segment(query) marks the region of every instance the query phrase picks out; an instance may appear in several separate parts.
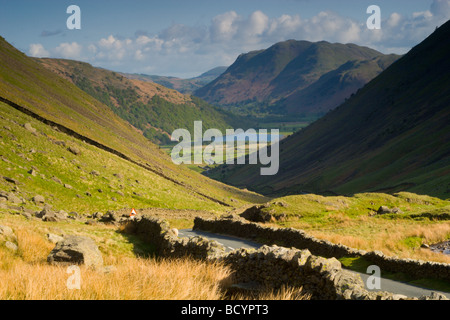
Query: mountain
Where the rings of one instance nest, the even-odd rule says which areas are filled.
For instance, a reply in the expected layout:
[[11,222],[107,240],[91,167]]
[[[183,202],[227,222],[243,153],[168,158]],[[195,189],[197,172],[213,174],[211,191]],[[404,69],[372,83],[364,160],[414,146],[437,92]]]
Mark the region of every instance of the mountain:
[[319,114],[324,114],[338,106],[377,75],[387,68],[391,64],[398,59],[398,55],[386,55],[367,60],[353,60],[346,63],[334,70],[327,73],[322,76],[314,83],[302,90],[297,91],[287,97],[280,100],[279,104],[282,113],[289,114],[293,114],[300,113],[310,115]]
[[177,128],[190,128],[192,133],[193,122],[201,119],[205,128],[215,128],[222,130],[232,127],[246,127],[250,125],[238,116],[233,115],[218,108],[210,105],[198,98],[182,94],[175,90],[167,88],[156,83],[134,79],[129,79],[115,72],[95,67],[87,63],[69,60],[55,59],[36,59],[45,67],[70,81],[84,91],[110,107],[116,114],[140,130],[144,135],[155,143],[166,144],[170,142],[170,135]]
[[227,68],[222,66],[214,68],[204,73],[199,76],[193,78],[185,79],[174,77],[154,75],[138,74],[131,74],[123,73],[124,76],[130,79],[137,79],[143,81],[151,82],[159,84],[171,89],[173,89],[185,94],[189,94],[202,87],[206,85],[215,79],[223,73]]
[[[2,134],[8,141],[11,151],[2,155],[7,158],[1,165],[3,175],[8,175],[8,168],[4,168],[5,163],[15,163],[30,158],[32,154],[39,153],[34,160],[36,167],[51,170],[48,166],[62,167],[70,178],[78,183],[82,183],[84,173],[72,168],[68,161],[68,154],[57,156],[45,166],[47,157],[53,157],[53,152],[45,146],[45,141],[52,141],[58,145],[69,145],[76,142],[74,151],[91,149],[87,154],[91,157],[85,161],[95,162],[99,168],[108,169],[120,161],[127,164],[116,174],[125,174],[134,170],[134,180],[145,179],[151,193],[150,198],[159,199],[158,206],[169,207],[169,202],[165,203],[164,199],[175,199],[181,195],[185,200],[185,208],[189,202],[194,201],[200,206],[214,210],[249,201],[262,201],[260,196],[213,181],[185,167],[175,165],[169,156],[143,136],[141,132],[113,112],[110,108],[54,72],[47,69],[42,64],[20,52],[0,37],[0,101],[3,114],[11,115],[7,120],[12,131],[17,127],[23,128],[27,122],[33,120],[33,126],[46,124],[43,133],[35,132],[39,139],[34,140],[33,153],[30,148],[19,153],[16,149],[24,147],[24,143],[14,142],[18,135]],[[27,168],[9,164],[9,170],[22,170],[16,179],[22,180],[20,190],[28,195],[33,192],[30,181],[24,176],[30,168],[30,162]],[[56,190],[53,185],[40,182],[40,187],[51,193]],[[27,120],[18,120],[13,115],[18,112],[27,116]],[[61,131],[70,141],[58,141]],[[134,203],[134,195],[126,199],[129,207]],[[181,205],[183,201],[170,200],[174,207]],[[112,177],[104,177],[103,183],[108,183]],[[72,201],[78,201],[74,194]],[[87,172],[90,177],[94,174]]]
[[372,49],[351,44],[330,43],[325,41],[315,42],[288,40],[276,44],[265,50],[253,51],[239,56],[235,62],[220,76],[210,83],[193,93],[210,103],[231,109],[244,114],[261,113],[300,115],[322,115],[337,106],[358,89],[381,72],[399,57],[395,55],[385,55]]
[[306,192],[351,194],[356,192],[371,191],[395,192],[404,190],[447,198],[450,193],[450,74],[450,20],[370,82],[344,103],[306,128],[283,140],[280,144],[279,172],[273,176],[260,176],[258,166],[246,166],[222,167],[210,174],[232,185],[244,186],[265,194],[286,194]]
[[192,78],[192,80],[198,80],[198,82],[199,84],[204,83],[204,85],[214,80],[218,77],[223,73],[225,72],[228,67],[224,66],[218,66],[220,67],[216,67],[204,73],[197,77]]

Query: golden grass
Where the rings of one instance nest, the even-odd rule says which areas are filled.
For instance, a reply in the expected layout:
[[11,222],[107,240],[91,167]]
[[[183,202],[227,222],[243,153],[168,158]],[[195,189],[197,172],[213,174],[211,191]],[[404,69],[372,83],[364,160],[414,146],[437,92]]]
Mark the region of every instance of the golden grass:
[[43,263],[32,265],[23,261],[16,261],[7,268],[0,270],[0,299],[53,300],[79,299],[86,300],[176,300],[212,300],[224,298],[220,286],[228,277],[229,273],[228,269],[219,265],[212,265],[202,262],[187,260],[162,260],[158,261],[151,259],[127,258],[111,272],[96,271],[81,267],[81,289],[71,289],[67,288],[67,282],[71,274],[67,273],[67,267],[51,266]]
[[[112,239],[115,234],[112,227],[100,225],[96,227],[73,224],[62,225],[45,223],[38,221],[27,221],[9,215],[0,220],[0,224],[10,226],[17,237],[18,250],[14,252],[6,248],[0,243],[0,300],[207,300],[230,299],[226,294],[226,288],[232,284],[231,270],[223,264],[187,259],[147,259],[134,256],[129,244],[119,242],[126,239],[118,236]],[[96,241],[103,255],[105,265],[113,267],[109,273],[104,270],[94,270],[80,266],[81,289],[68,289],[67,282],[72,275],[65,266],[48,265],[46,258],[55,245],[46,239],[45,234],[63,227],[64,232],[89,236]],[[298,289],[284,288],[278,291],[269,290],[252,297],[237,296],[232,299],[266,299],[283,300],[304,298]]]
[[349,234],[341,234],[338,229],[334,232],[329,230],[324,231],[318,230],[311,230],[307,232],[318,238],[328,240],[334,243],[338,243],[346,245],[350,247],[369,251],[374,250],[378,250],[389,256],[396,256],[402,258],[407,258],[446,263],[450,263],[450,256],[432,252],[432,251],[418,247],[411,247],[406,244],[405,239],[413,237],[422,238],[422,242],[428,244],[433,244],[448,239],[450,235],[450,223],[441,223],[422,225],[424,224],[404,223],[396,223],[392,221],[388,221],[371,225],[368,220],[366,230]]
[[[67,299],[100,300],[147,300],[151,299],[178,300],[209,300],[222,299],[224,295],[221,287],[227,285],[230,278],[230,270],[221,264],[215,264],[187,259],[145,259],[136,257],[127,253],[118,252],[114,255],[106,249],[104,263],[112,263],[113,270],[107,273],[102,270],[92,270],[81,266],[81,289],[68,289],[67,282],[71,274],[67,272],[67,267],[48,265],[46,259],[49,253],[55,245],[45,239],[39,223],[26,225],[25,223],[8,219],[10,223],[5,223],[12,227],[17,237],[18,250],[14,252],[0,245],[0,299],[25,300],[63,300]],[[99,235],[94,237],[98,241]]]
[[283,286],[278,290],[275,290],[271,288],[266,289],[252,294],[247,294],[240,293],[234,294],[229,298],[232,300],[310,300],[311,296],[310,294],[304,294],[302,288],[295,287]]
[[48,254],[53,248],[55,246],[50,242],[45,240],[38,232],[33,229],[22,226],[14,228],[14,231],[17,237],[17,244],[19,249],[18,254],[23,260],[23,261],[31,264],[35,264],[45,262]]

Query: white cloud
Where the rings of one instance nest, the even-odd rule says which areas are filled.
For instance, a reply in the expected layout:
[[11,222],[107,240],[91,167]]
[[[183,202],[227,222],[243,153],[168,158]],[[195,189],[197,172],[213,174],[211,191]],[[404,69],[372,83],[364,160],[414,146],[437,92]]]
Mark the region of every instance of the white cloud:
[[335,13],[330,11],[324,11],[311,18],[306,20],[299,26],[298,31],[301,35],[303,40],[318,41],[324,40],[332,42],[340,42],[344,43],[360,41],[360,33],[363,27],[362,23],[351,20],[351,19],[342,17]]
[[138,49],[138,51],[137,49],[134,55],[135,60],[139,61],[143,61],[145,60],[145,56],[142,51],[143,50]]
[[[157,34],[150,34],[144,31],[137,31],[133,36],[126,38],[110,35],[86,45],[86,51],[77,43],[63,43],[51,51],[50,54],[70,58],[79,58],[83,52],[85,60],[106,68],[118,69],[129,72],[141,72],[145,70],[164,75],[197,75],[201,72],[219,65],[231,65],[239,54],[253,50],[266,48],[277,42],[291,39],[315,41],[325,40],[330,42],[353,43],[371,47],[386,53],[403,53],[421,41],[450,17],[450,0],[434,0],[430,7],[408,16],[394,12],[383,17],[381,30],[368,30],[365,20],[357,21],[330,11],[324,11],[306,19],[297,14],[283,14],[272,18],[258,10],[247,16],[242,16],[233,10],[214,16],[206,26],[190,26],[179,24],[173,24],[162,30]],[[49,52],[40,44],[32,44],[29,51],[32,56],[48,56]]]
[[106,38],[102,38],[98,43],[99,46],[103,48],[109,49],[113,49],[118,50],[122,49],[123,45],[122,41],[117,39],[112,35],[108,35],[110,36]]
[[237,24],[239,18],[238,14],[234,11],[230,11],[219,15],[213,18],[210,28],[210,37],[213,42],[228,41],[234,37],[237,32],[238,27]]
[[90,53],[95,55],[97,52],[97,48],[94,44],[90,44],[88,47],[88,49]]
[[50,54],[44,47],[43,45],[38,43],[39,44],[31,44],[30,47],[29,51],[29,55],[33,57],[48,57]]
[[259,36],[263,34],[264,32],[268,27],[269,18],[262,12],[260,11],[255,11],[250,15],[246,24],[245,23],[244,32],[249,36]]
[[277,18],[270,21],[269,29],[267,31],[268,36],[273,37],[289,37],[289,35],[293,34],[301,27],[302,21],[299,15],[292,16],[284,14]]
[[450,17],[450,0],[434,0],[431,5],[429,10],[412,13],[410,17],[394,13],[390,14],[388,18],[382,21],[382,28],[378,34],[367,30],[363,30],[364,36],[360,38],[365,42],[365,44],[386,53],[390,52],[397,53],[406,53],[412,47],[419,43],[429,35],[439,26],[446,22]]
[[154,40],[149,37],[145,35],[140,35],[142,36],[138,36],[137,40],[136,38],[136,43],[139,45],[145,45],[153,41]]
[[431,13],[435,16],[442,17],[446,19],[449,19],[450,15],[450,1],[448,0],[434,0],[430,8]]
[[413,18],[415,19],[420,18],[429,19],[433,17],[433,15],[428,9],[427,11],[419,12],[414,12],[412,15]]
[[57,47],[53,50],[56,56],[68,59],[77,59],[81,58],[82,46],[76,42],[71,42],[73,43],[62,43]]
[[398,26],[401,21],[402,17],[400,14],[394,12],[394,13],[391,14],[386,22],[387,26],[391,28]]
[[347,22],[346,21],[345,27],[342,31],[337,38],[338,42],[347,43],[354,43],[359,42],[360,38],[361,28],[359,24],[355,22],[351,21]]
[[102,38],[96,43],[96,47],[98,50],[94,57],[100,59],[104,59],[108,60],[116,65],[121,63],[119,62],[126,58],[128,50],[129,50],[133,42],[133,39],[128,39],[121,40],[117,38],[110,34],[107,38]]

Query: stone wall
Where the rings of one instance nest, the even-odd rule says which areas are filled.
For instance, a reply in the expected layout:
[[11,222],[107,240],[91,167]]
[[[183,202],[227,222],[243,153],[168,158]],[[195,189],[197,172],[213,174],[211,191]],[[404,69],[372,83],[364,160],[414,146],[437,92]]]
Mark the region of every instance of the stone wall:
[[384,292],[370,292],[365,289],[364,284],[359,275],[353,274],[343,269],[340,262],[334,258],[328,259],[312,255],[308,250],[289,249],[275,246],[264,246],[257,250],[253,249],[238,249],[216,260],[224,261],[234,271],[232,280],[236,283],[258,283],[263,288],[279,289],[284,285],[295,287],[301,287],[303,292],[308,295],[314,300],[324,300],[363,299],[367,300],[407,298]]
[[381,271],[401,272],[417,278],[433,278],[446,280],[450,281],[450,264],[431,262],[427,262],[419,260],[405,259],[400,259],[386,256],[382,253],[378,251],[374,251],[368,252],[351,248],[340,244],[335,244],[325,240],[321,240],[305,233],[304,231],[291,228],[276,228],[263,226],[259,224],[250,222],[234,216],[227,217],[229,218],[209,219],[195,218],[194,230],[196,229],[247,238],[259,239],[263,239],[269,243],[273,243],[289,247],[293,247],[299,249],[308,249],[312,254],[329,258],[334,257],[338,259],[342,257],[362,257],[368,261],[380,267]]
[[177,233],[174,229],[171,229],[167,221],[146,215],[142,215],[134,219],[128,220],[125,228],[125,232],[135,234],[145,241],[155,246],[156,255],[170,257],[180,257],[191,256],[197,259],[212,259],[225,253],[225,248],[216,241],[210,241],[204,237],[178,238]]
[[[313,255],[309,250],[289,249],[276,246],[264,246],[257,250],[253,249],[238,249],[226,254],[224,247],[215,241],[211,241],[201,237],[183,238],[178,238],[176,230],[170,229],[169,224],[164,220],[143,215],[126,223],[125,232],[135,234],[145,241],[154,245],[158,255],[168,257],[183,257],[190,256],[194,258],[211,261],[222,262],[231,268],[234,283],[243,283],[256,282],[262,287],[267,287],[277,289],[284,285],[302,287],[305,293],[311,295],[311,299],[325,299],[329,300],[342,299],[399,299],[407,297],[384,292],[369,292],[364,288],[364,284],[360,277],[346,270],[342,269],[341,264],[336,258],[326,258]],[[202,227],[212,227],[221,221],[197,220],[196,225],[203,223]]]

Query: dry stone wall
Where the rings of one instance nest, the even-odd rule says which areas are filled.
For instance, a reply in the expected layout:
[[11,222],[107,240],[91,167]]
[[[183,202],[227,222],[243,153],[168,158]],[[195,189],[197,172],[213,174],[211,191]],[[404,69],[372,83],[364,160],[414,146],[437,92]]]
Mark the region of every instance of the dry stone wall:
[[263,226],[259,224],[247,221],[241,218],[233,216],[216,219],[211,219],[195,218],[194,230],[196,229],[247,238],[254,238],[263,239],[269,243],[274,243],[281,244],[288,247],[294,247],[300,249],[308,249],[312,254],[324,257],[330,258],[334,257],[338,259],[342,257],[362,257],[375,265],[379,266],[382,271],[401,272],[417,278],[433,278],[446,280],[450,281],[450,264],[408,259],[401,259],[389,257],[378,251],[373,251],[369,252],[352,248],[339,244],[335,244],[325,240],[318,239],[305,233],[304,231],[291,228],[276,228]]
[[[294,248],[289,249],[277,246],[263,246],[259,249],[239,249],[226,253],[224,247],[215,241],[211,241],[202,237],[178,238],[177,232],[170,228],[169,224],[164,220],[144,215],[127,222],[125,232],[135,234],[145,241],[154,244],[157,254],[167,257],[184,257],[189,256],[199,259],[211,261],[222,262],[230,267],[233,272],[233,282],[238,283],[257,282],[261,287],[278,288],[284,285],[302,287],[306,294],[310,294],[312,299],[324,299],[328,300],[345,299],[365,299],[369,300],[386,299],[393,300],[407,297],[384,292],[370,292],[365,289],[364,284],[360,277],[346,270],[342,269],[341,264],[336,258],[326,258],[314,255],[307,249],[302,250]],[[213,226],[225,233],[223,229],[217,225],[221,220],[196,220],[196,226],[211,230]]]
[[373,300],[382,299],[393,299],[398,297],[386,292],[369,292],[364,288],[364,284],[360,277],[342,269],[339,261],[334,258],[328,259],[312,255],[308,250],[289,249],[276,246],[264,246],[257,250],[251,249],[242,249],[236,250],[218,259],[219,261],[223,261],[234,270],[234,282],[239,283],[257,283],[264,287],[279,289],[284,285],[296,287],[302,287],[304,293],[310,295],[312,299],[328,300],[359,299]]
[[143,215],[128,221],[125,230],[127,232],[135,234],[145,241],[155,246],[156,255],[170,257],[181,257],[190,256],[199,259],[212,259],[224,254],[226,249],[216,241],[210,241],[204,237],[178,238],[177,233],[174,229],[171,229],[167,221],[146,215]]

